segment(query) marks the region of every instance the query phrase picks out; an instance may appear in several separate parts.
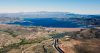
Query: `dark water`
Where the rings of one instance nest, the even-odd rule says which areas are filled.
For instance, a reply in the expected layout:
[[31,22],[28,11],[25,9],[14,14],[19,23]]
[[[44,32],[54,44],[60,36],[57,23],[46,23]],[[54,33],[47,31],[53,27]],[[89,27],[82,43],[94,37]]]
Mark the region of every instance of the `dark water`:
[[85,26],[78,23],[76,23],[72,21],[69,20],[71,19],[66,20],[68,19],[64,20],[66,21],[55,18],[24,18],[24,20],[19,22],[7,23],[10,24],[14,24],[24,26],[38,26],[49,27],[53,27],[66,28],[77,28]]

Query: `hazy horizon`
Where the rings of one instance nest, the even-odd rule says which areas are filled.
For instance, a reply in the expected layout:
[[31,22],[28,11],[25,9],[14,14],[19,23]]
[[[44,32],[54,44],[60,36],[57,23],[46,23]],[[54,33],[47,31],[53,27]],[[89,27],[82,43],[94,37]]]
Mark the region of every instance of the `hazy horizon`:
[[53,12],[67,12],[79,14],[100,14],[100,6],[99,8],[100,4],[100,2],[99,4],[100,0],[0,0],[0,13],[11,13],[26,12],[38,12],[42,11]]

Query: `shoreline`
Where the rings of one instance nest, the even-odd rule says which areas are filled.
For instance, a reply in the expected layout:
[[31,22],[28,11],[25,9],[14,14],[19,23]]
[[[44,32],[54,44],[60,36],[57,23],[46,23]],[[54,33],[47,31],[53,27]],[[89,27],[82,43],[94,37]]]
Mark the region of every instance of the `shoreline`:
[[56,31],[63,32],[67,32],[76,31],[80,31],[82,29],[86,29],[84,28],[47,28],[45,29]]
[[[61,27],[63,28],[59,27],[42,27],[45,28],[47,30],[55,31],[62,32],[67,32],[76,31],[80,31],[82,29],[89,29],[87,28],[65,28]],[[17,26],[19,25],[14,25],[4,24],[0,24],[0,26],[6,27],[9,26]],[[100,29],[100,27],[96,27],[94,28]],[[25,26],[21,26],[19,27],[23,27]],[[40,27],[42,26],[37,26]],[[33,27],[34,27],[34,26],[33,25]]]

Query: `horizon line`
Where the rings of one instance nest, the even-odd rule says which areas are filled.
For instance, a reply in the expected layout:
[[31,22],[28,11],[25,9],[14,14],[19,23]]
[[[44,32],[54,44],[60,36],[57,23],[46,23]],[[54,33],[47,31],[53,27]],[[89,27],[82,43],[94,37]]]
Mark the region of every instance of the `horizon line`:
[[77,13],[73,12],[61,11],[21,11],[19,12],[0,12],[0,14],[11,13],[36,13],[45,12],[43,13],[50,12],[54,12],[63,13],[67,13],[78,14],[91,15],[100,15],[100,13],[92,13],[94,14],[86,13]]

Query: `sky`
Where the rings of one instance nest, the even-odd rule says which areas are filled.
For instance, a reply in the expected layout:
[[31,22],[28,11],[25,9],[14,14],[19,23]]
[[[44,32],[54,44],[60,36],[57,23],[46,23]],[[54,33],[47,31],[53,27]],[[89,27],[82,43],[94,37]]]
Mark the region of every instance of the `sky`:
[[82,14],[100,14],[100,0],[0,0],[0,13],[9,13],[24,12],[36,12],[39,11],[37,12],[42,11],[57,12],[68,12]]

